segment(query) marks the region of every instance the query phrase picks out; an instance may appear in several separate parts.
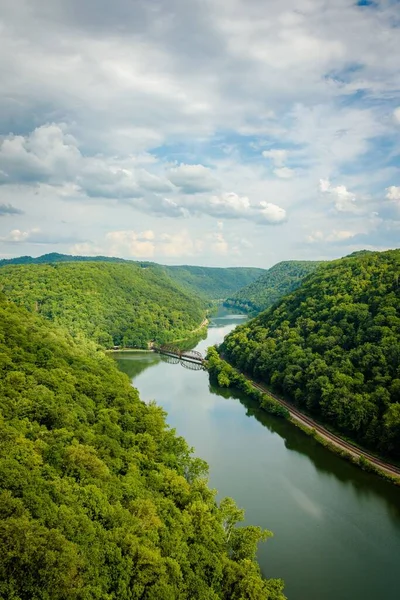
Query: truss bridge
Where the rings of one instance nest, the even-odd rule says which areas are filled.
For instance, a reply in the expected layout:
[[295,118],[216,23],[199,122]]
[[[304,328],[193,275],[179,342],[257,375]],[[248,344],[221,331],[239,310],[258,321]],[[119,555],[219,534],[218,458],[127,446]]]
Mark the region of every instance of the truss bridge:
[[195,370],[203,368],[204,359],[201,353],[195,350],[181,350],[175,346],[166,344],[158,347],[153,345],[153,350],[161,355],[166,362],[175,363],[180,362],[184,367]]

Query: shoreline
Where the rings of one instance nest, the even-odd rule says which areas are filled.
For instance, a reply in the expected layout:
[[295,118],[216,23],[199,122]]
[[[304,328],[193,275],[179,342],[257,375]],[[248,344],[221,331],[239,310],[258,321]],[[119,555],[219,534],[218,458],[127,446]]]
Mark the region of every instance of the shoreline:
[[319,443],[339,456],[348,460],[354,464],[367,471],[374,472],[389,481],[400,486],[400,468],[378,457],[331,432],[322,425],[300,411],[289,402],[275,395],[265,386],[255,382],[245,375],[244,375],[253,386],[260,391],[269,395],[277,401],[289,411],[290,417],[289,421],[308,435],[313,437]]
[[[190,339],[191,336],[195,334],[200,332],[203,328],[207,327],[210,321],[207,315],[198,327],[192,330],[188,333],[187,337],[176,339],[167,343],[171,344],[184,342]],[[146,353],[152,353],[155,351],[151,348],[144,348],[142,349],[138,348],[134,348],[125,347],[117,349],[113,348],[103,350],[107,353],[129,352]]]
[[[225,362],[241,376],[246,379],[254,389],[268,396],[277,402],[288,411],[289,415],[288,421],[295,426],[300,429],[307,435],[312,437],[320,444],[339,456],[351,462],[365,471],[374,473],[392,483],[398,486],[400,485],[400,467],[390,463],[366,450],[332,432],[309,416],[303,413],[291,403],[278,396],[271,392],[265,384],[261,384],[253,380],[247,375],[242,373],[227,361],[220,356],[220,360]],[[260,408],[269,413],[268,409],[260,404]],[[229,387],[235,388],[235,385]]]

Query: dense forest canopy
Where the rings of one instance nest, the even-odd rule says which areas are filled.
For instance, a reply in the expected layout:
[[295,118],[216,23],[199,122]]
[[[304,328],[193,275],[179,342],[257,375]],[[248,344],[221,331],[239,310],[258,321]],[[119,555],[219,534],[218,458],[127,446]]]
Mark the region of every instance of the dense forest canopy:
[[143,268],[133,263],[71,263],[18,265],[3,267],[0,271],[0,289],[6,297],[29,310],[38,312],[58,324],[64,326],[74,335],[82,334],[106,347],[119,346],[146,347],[149,341],[163,342],[186,337],[200,325],[205,315],[205,303],[184,291],[160,269]]
[[304,281],[300,288],[251,321],[235,329],[224,341],[221,350],[225,357],[240,369],[267,383],[305,409],[320,416],[343,433],[376,451],[400,459],[400,249],[381,253],[365,253],[322,265]]
[[61,262],[135,262],[133,261],[128,261],[121,258],[101,256],[97,256],[93,257],[89,256],[81,256],[69,255],[53,252],[36,257],[28,256],[28,255],[6,259],[0,259],[0,267],[11,265],[38,264],[49,264]]
[[171,266],[164,267],[169,275],[181,286],[189,292],[193,294],[199,294],[207,299],[216,300],[222,300],[244,286],[257,279],[261,274],[265,272],[263,269],[242,267],[224,268],[189,266]]
[[253,314],[256,314],[271,306],[281,298],[299,287],[306,276],[315,271],[321,263],[320,261],[285,261],[277,264],[265,272],[257,279],[241,289],[224,301],[225,306]]
[[152,403],[147,405],[140,401],[128,378],[91,342],[73,339],[63,330],[0,297],[0,598],[7,600],[219,600],[284,600],[281,580],[263,580],[255,559],[257,543],[270,535],[253,526],[235,528],[244,515],[231,499],[222,500],[219,507],[204,478],[206,464],[193,456],[185,441],[166,425],[163,410]]
[[168,275],[188,293],[200,296],[206,300],[224,299],[238,290],[252,282],[265,272],[264,269],[245,267],[224,268],[202,267],[186,265],[180,266],[168,266],[146,261],[130,261],[119,258],[99,256],[95,257],[65,255],[57,253],[50,253],[38,257],[24,256],[0,260],[0,267],[19,264],[49,264],[63,262],[112,262],[133,264],[145,268],[149,268],[161,273]]

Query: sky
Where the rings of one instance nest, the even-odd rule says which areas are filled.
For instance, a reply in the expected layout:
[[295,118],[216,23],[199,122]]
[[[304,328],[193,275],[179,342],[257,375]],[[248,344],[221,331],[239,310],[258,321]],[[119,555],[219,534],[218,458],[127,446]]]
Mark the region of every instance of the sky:
[[0,256],[40,255],[49,252],[115,256],[173,264],[269,267],[282,260],[333,259],[361,249],[383,250],[400,246],[400,0],[0,0]]

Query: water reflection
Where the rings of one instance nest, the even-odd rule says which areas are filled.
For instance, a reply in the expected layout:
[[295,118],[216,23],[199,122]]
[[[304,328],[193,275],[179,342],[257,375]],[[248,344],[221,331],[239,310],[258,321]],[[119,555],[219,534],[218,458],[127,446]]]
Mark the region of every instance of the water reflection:
[[221,397],[227,400],[239,401],[245,408],[247,417],[254,418],[272,433],[278,434],[284,441],[285,448],[292,452],[299,453],[310,459],[317,470],[321,473],[351,486],[357,495],[366,498],[379,494],[386,503],[395,528],[400,532],[400,496],[399,489],[389,483],[363,471],[324,448],[315,440],[285,420],[269,414],[259,407],[256,401],[239,392],[229,390],[210,384],[209,389],[210,393]]
[[160,361],[159,355],[152,352],[128,352],[122,351],[120,352],[113,352],[112,357],[117,361],[119,368],[133,380],[143,372],[149,368],[157,365]]

